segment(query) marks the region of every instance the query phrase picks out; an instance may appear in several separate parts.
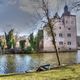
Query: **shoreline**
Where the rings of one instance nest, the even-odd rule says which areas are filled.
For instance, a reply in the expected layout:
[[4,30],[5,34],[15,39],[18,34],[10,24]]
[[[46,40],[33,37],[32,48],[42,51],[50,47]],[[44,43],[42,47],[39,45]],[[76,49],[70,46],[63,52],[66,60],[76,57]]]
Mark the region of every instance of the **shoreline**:
[[43,78],[46,78],[48,80],[74,80],[72,79],[76,80],[80,80],[80,64],[72,64],[74,65],[70,65],[62,67],[61,67],[54,69],[46,71],[39,72],[25,73],[16,73],[15,75],[15,73],[3,75],[0,75],[0,80],[7,80],[5,79],[10,80],[15,80],[13,79],[18,80],[25,80],[23,79],[28,80],[32,80],[29,78],[33,77],[34,79],[35,80],[46,80]]
[[[4,53],[4,50],[2,54],[37,54],[41,53],[39,54],[46,53],[55,53],[55,51],[44,51],[34,52],[28,53],[24,51],[14,52],[16,51],[5,51]],[[72,50],[70,51],[58,51],[58,53],[62,53],[73,52],[77,52],[79,50]]]

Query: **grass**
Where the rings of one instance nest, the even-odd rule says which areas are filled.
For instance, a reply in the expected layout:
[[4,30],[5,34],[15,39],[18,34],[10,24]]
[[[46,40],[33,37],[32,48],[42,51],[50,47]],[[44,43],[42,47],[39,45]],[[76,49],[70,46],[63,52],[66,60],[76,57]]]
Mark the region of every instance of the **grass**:
[[76,64],[74,65],[68,66],[55,69],[47,71],[41,72],[27,73],[22,74],[18,74],[12,75],[14,74],[10,75],[11,74],[5,75],[0,75],[0,80],[80,80],[80,64]]

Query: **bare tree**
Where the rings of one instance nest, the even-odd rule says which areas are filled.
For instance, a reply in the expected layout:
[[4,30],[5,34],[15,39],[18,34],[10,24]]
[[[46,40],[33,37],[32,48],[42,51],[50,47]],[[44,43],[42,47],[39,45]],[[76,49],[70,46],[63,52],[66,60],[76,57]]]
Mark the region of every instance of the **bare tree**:
[[60,66],[60,61],[58,52],[55,39],[55,34],[53,29],[54,27],[55,22],[53,25],[52,20],[50,15],[51,13],[48,5],[48,1],[47,0],[43,0],[41,1],[42,5],[41,8],[43,12],[43,16],[46,18],[47,22],[44,21],[42,21],[46,24],[47,23],[47,27],[49,28],[49,32],[52,38],[52,43],[53,43],[56,54],[58,62],[58,66]]
[[70,11],[76,12],[80,11],[80,0],[71,0],[71,2],[68,1],[68,5],[67,3],[69,10]]

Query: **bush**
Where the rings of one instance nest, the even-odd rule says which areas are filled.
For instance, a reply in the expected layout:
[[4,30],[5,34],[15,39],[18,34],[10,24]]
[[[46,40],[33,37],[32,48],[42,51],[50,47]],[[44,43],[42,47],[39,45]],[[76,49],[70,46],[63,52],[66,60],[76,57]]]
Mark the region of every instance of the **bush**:
[[31,47],[27,47],[27,49],[24,49],[24,53],[30,54],[31,52],[32,54],[32,48]]

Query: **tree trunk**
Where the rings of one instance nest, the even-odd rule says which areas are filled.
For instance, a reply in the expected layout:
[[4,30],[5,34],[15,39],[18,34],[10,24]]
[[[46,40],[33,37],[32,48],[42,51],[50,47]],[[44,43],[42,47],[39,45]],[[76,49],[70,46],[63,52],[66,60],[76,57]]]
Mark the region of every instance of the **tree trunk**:
[[52,20],[51,19],[49,13],[50,13],[49,10],[48,6],[48,2],[45,2],[45,0],[42,0],[42,4],[43,2],[42,7],[43,5],[42,10],[43,10],[45,14],[45,18],[46,17],[48,22],[48,26],[50,29],[51,34],[52,38],[52,42],[54,46],[57,58],[58,62],[58,66],[60,66],[60,62],[58,52],[56,45],[55,36],[53,30]]
[[58,51],[56,45],[55,36],[53,32],[53,27],[50,19],[48,18],[47,17],[48,21],[48,26],[49,26],[52,38],[52,42],[54,46],[57,58],[58,62],[58,66],[60,66],[60,61]]

